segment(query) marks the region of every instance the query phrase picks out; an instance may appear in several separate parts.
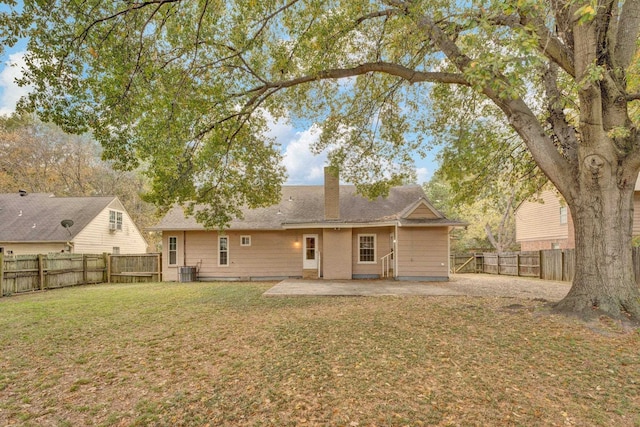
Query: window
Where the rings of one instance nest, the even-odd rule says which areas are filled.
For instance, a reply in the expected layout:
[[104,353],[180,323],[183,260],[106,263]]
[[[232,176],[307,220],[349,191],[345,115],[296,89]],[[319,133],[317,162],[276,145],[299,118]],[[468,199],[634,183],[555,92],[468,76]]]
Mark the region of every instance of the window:
[[561,206],[560,209],[560,224],[566,224],[567,222],[567,207],[565,206]]
[[375,255],[376,243],[376,234],[363,234],[358,236],[359,242],[359,252],[358,263],[375,263],[376,261]]
[[240,241],[241,246],[251,246],[251,236],[247,235],[248,236],[241,236]]
[[122,231],[122,228],[123,216],[122,212],[111,210],[109,212],[109,229],[112,230],[117,230]]
[[172,236],[168,238],[168,265],[177,265],[177,237],[173,236]]
[[229,266],[229,257],[228,240],[228,236],[219,236],[218,255],[218,266]]
[[118,247],[113,247],[112,250],[112,254],[115,255],[119,255],[120,253],[120,248]]
[[552,250],[559,250],[560,248],[560,244],[558,243],[553,243],[551,244]]

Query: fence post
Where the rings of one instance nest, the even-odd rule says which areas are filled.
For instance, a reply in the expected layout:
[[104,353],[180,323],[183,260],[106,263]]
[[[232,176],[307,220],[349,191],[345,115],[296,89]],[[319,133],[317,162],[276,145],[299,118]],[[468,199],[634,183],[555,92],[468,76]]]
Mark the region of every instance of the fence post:
[[83,260],[82,258],[83,268],[83,284],[87,284],[87,279],[88,271],[87,273],[88,265],[88,258],[86,254],[83,254]]
[[498,275],[502,274],[500,272],[501,268],[499,267],[501,267],[500,260],[500,255],[501,254],[497,253],[497,273]]
[[162,280],[162,262],[161,253],[158,253],[157,255],[157,259],[158,277],[158,282],[161,282]]
[[0,252],[0,297],[4,296],[4,253]]
[[43,290],[44,288],[45,277],[44,272],[44,255],[38,253],[37,258],[38,262],[39,280],[39,290]]
[[110,257],[108,253],[104,252],[103,255],[104,259],[105,271],[104,269],[103,281],[106,283],[110,283]]
[[520,277],[520,255],[518,252],[516,255],[516,269],[517,277]]
[[543,277],[543,261],[542,252],[540,249],[538,252],[539,263],[538,261],[539,269],[539,278],[542,279]]

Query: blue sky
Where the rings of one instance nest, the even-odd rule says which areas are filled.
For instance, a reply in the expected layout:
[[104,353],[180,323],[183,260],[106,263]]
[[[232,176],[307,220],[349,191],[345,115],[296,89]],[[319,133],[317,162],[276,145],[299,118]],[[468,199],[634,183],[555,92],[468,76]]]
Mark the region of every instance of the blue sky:
[[[318,131],[312,126],[306,129],[301,129],[285,123],[273,123],[269,135],[275,138],[282,147],[284,156],[284,161],[288,174],[287,184],[299,185],[310,184],[321,184],[323,179],[323,169],[326,163],[326,154],[314,155],[309,148],[318,137]],[[15,82],[15,78],[20,75],[20,68],[23,63],[24,51],[26,43],[22,42],[5,52],[0,58],[0,114],[11,114],[15,109],[16,103],[20,97],[28,92],[28,88],[20,88]],[[418,179],[417,183],[422,184],[430,178],[437,167],[435,160],[435,153],[431,152],[429,157],[422,159],[416,155],[415,157]]]

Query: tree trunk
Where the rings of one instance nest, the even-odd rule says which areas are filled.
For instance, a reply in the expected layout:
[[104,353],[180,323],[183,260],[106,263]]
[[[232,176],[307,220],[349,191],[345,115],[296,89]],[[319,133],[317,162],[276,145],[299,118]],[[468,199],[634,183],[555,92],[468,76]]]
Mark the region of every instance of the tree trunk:
[[575,272],[572,286],[566,297],[554,306],[555,311],[567,314],[574,314],[586,319],[604,315],[623,320],[630,320],[637,324],[640,320],[640,289],[636,283],[633,269],[632,252],[633,203],[634,191],[633,185],[621,189],[615,184],[602,188],[597,185],[588,185],[580,191],[573,200],[567,200],[574,221],[576,261]]

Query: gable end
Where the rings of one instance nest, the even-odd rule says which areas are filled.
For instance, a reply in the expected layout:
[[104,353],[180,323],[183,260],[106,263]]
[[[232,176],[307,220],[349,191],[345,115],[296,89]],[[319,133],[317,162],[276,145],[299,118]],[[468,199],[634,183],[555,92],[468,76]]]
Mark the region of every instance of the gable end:
[[438,219],[445,217],[439,212],[431,205],[424,199],[420,199],[419,201],[410,207],[405,211],[401,217],[404,219]]

